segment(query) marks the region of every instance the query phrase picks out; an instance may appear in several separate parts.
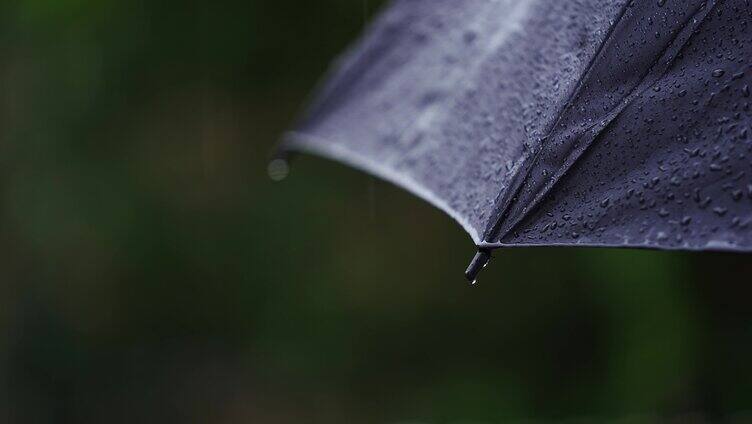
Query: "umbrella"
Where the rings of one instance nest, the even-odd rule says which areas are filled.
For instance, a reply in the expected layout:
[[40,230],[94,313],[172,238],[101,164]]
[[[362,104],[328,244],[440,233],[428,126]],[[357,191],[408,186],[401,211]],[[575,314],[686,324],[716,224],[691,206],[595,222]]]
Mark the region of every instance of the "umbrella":
[[473,282],[496,248],[534,246],[590,246],[696,250],[752,251],[752,97],[752,7],[749,0],[396,0],[375,20],[361,40],[339,59],[304,116],[281,142],[276,168],[292,152],[311,153],[340,161],[399,185],[448,213],[469,233],[479,250],[465,274]]

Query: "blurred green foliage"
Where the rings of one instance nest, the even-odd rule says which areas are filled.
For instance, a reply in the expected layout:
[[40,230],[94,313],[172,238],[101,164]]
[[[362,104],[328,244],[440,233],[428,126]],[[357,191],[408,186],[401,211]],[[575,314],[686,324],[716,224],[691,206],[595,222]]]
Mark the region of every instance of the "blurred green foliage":
[[288,180],[275,185],[266,178],[266,159],[279,134],[289,125],[331,59],[354,39],[380,2],[359,0],[277,1],[11,0],[0,3],[0,421],[12,423],[62,422],[473,423],[544,420],[573,422],[746,421],[752,394],[752,322],[748,306],[752,263],[747,256],[606,250],[528,249],[500,252],[475,289],[464,285],[461,273],[474,250],[470,241],[450,219],[405,192],[344,167],[314,158],[300,158]]

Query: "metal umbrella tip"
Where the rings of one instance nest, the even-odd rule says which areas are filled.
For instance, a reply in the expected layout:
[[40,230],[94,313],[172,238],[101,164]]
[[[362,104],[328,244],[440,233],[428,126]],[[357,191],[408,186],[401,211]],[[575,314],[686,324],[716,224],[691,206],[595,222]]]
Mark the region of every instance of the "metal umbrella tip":
[[471,285],[475,285],[479,274],[488,264],[491,258],[491,254],[490,250],[486,249],[479,249],[465,272],[465,276],[467,280]]

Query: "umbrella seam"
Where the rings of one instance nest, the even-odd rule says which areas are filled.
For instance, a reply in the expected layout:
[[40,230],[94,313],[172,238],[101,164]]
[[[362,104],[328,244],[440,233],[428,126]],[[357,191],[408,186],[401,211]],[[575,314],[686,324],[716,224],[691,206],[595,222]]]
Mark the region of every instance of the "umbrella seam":
[[[667,71],[675,61],[683,49],[695,34],[695,30],[691,28],[685,40],[681,41],[679,46],[674,46],[687,29],[689,21],[699,14],[703,14],[695,26],[700,25],[717,3],[713,0],[700,7],[676,34],[671,41],[652,63],[645,75],[635,87],[613,108],[606,114],[604,118],[586,128],[575,140],[581,139],[597,129],[591,138],[583,148],[570,153],[550,183],[531,196],[532,201],[523,210],[518,216],[510,219],[504,219],[514,203],[519,200],[518,196],[532,172],[536,169],[542,154],[546,149],[541,147],[530,161],[524,175],[516,186],[513,196],[509,196],[504,205],[504,210],[499,212],[494,226],[488,228],[484,234],[482,246],[487,247],[501,247],[505,245],[501,241],[508,235],[533,212],[545,196],[554,188],[585,154],[597,139],[636,98],[656,83]],[[656,71],[657,67],[665,56],[667,52],[675,49],[677,54],[673,55],[665,64],[665,69]],[[580,83],[586,80],[592,69],[590,67],[587,72],[583,74]],[[546,138],[554,134],[554,130],[562,117],[561,115]],[[502,233],[502,225],[506,222],[512,223]],[[580,91],[581,84],[578,88],[570,100],[575,98]],[[620,24],[623,13],[619,20],[612,28],[613,30]],[[602,47],[608,44],[610,36],[604,42]],[[594,64],[600,55],[600,49],[599,54],[595,56]],[[498,242],[490,242],[494,237]],[[652,74],[655,80],[649,81]],[[568,104],[563,111],[572,105]]]
[[[510,190],[503,190],[497,197],[492,218],[490,219],[482,236],[483,242],[491,238],[498,229],[498,227],[504,220],[506,214],[514,199],[517,195],[531,171],[536,161],[538,156],[543,149],[539,146],[538,150],[528,156],[520,168],[518,173],[513,176],[509,185]],[[575,89],[571,92],[559,111],[551,127],[547,133],[550,134],[559,123],[563,116],[564,112],[580,91],[583,83],[596,63],[598,58],[612,36],[616,28],[622,20],[630,6],[631,0],[626,0],[622,6],[614,22],[609,28],[606,35],[580,77],[574,85]]]

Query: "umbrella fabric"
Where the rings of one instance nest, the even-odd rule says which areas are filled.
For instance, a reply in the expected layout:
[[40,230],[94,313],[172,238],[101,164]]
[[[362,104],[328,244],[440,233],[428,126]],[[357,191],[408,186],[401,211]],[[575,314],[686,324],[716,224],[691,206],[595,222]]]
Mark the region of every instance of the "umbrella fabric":
[[285,138],[281,150],[312,153],[335,159],[394,182],[444,210],[461,224],[481,249],[530,245],[605,246],[672,249],[752,251],[752,96],[752,7],[749,0],[526,0],[398,0],[386,9],[357,44],[339,60],[303,119]]

